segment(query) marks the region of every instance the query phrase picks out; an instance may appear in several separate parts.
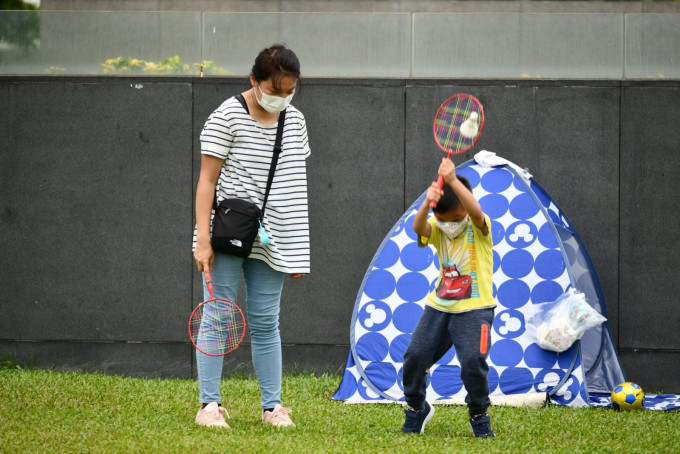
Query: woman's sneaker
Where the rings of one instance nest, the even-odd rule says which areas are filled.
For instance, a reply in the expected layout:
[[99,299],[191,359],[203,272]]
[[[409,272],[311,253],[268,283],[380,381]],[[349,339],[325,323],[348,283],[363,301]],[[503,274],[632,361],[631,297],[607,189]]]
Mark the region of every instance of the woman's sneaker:
[[490,418],[488,413],[477,415],[470,417],[470,424],[473,430],[475,437],[484,438],[495,438],[495,435],[491,427],[490,422]]
[[424,408],[418,411],[414,410],[409,407],[405,408],[405,421],[401,431],[404,433],[417,433],[421,434],[424,432],[425,426],[432,418],[434,414],[434,408],[427,402],[424,403]]
[[289,408],[285,408],[278,404],[277,403],[272,411],[263,411],[262,416],[262,420],[264,424],[270,424],[276,427],[295,427],[295,425],[288,415],[293,411]]
[[198,411],[195,420],[196,424],[209,427],[218,427],[229,428],[229,425],[225,422],[224,414],[229,419],[229,415],[226,409],[214,402],[213,402]]

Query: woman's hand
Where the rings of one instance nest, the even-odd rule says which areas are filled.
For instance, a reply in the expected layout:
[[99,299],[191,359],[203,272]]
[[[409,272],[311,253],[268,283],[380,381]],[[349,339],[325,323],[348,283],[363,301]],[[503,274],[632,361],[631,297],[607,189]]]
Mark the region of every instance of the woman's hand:
[[306,274],[298,273],[293,273],[289,276],[293,279],[300,279],[304,277],[305,275]]
[[214,253],[212,248],[209,242],[198,242],[195,249],[194,254],[194,258],[196,262],[199,272],[203,272],[207,269],[208,270],[212,269],[214,258]]

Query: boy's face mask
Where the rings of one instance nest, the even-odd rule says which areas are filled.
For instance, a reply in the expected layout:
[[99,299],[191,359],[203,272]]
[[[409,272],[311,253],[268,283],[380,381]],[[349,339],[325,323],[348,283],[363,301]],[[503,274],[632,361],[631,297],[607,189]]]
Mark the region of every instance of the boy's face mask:
[[449,239],[453,239],[461,235],[467,228],[470,224],[470,219],[468,214],[463,221],[457,222],[448,222],[436,221],[437,225],[440,229]]
[[261,98],[256,97],[258,102],[262,108],[271,113],[278,113],[284,110],[290,103],[293,97],[293,93],[287,97],[283,98],[276,96],[270,95],[263,92],[258,83],[257,87],[261,94]]

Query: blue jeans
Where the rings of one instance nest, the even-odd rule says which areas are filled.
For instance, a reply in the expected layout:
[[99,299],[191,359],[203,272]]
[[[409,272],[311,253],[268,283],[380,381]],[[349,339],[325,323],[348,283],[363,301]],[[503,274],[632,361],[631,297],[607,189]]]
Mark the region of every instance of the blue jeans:
[[491,344],[491,328],[494,316],[494,309],[479,309],[461,313],[448,313],[437,310],[427,305],[412,335],[410,343],[404,355],[403,372],[403,383],[406,403],[415,410],[423,408],[426,396],[426,380],[429,369],[435,363],[454,345],[460,362],[461,378],[467,392],[466,401],[470,416],[485,413],[490,404],[488,379],[487,381],[488,366],[486,360]]
[[[260,387],[262,408],[272,408],[281,402],[282,354],[279,327],[279,318],[280,300],[285,274],[275,270],[261,260],[239,257],[215,252],[212,274],[214,297],[227,299],[236,302],[241,272],[244,276],[247,294],[247,310],[245,314],[251,337],[252,360]],[[200,403],[221,402],[220,387],[222,373],[223,357],[206,355],[197,350],[196,353]],[[204,298],[209,300],[210,296],[204,281]]]

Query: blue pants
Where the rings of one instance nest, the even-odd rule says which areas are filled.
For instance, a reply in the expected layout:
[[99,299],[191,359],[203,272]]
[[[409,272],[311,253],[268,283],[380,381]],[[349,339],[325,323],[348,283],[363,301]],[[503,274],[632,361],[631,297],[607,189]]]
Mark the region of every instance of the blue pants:
[[426,379],[430,368],[454,345],[461,365],[461,378],[467,392],[466,400],[470,416],[485,413],[490,404],[488,379],[487,381],[488,366],[486,362],[491,343],[491,327],[494,316],[494,309],[481,309],[460,313],[448,313],[437,310],[426,305],[424,311],[412,335],[410,343],[404,355],[403,374],[403,383],[406,403],[412,408],[419,409],[423,407],[426,396]]
[[[252,360],[260,387],[262,408],[272,408],[281,402],[282,359],[279,320],[280,299],[285,274],[274,270],[262,260],[243,258],[216,252],[213,267],[211,271],[214,297],[227,299],[236,302],[241,272],[244,276],[247,294],[247,311],[245,315],[251,338]],[[196,354],[199,386],[199,403],[221,402],[220,387],[222,374],[223,358],[206,355],[197,350]],[[204,281],[204,298],[209,300],[210,296]]]

